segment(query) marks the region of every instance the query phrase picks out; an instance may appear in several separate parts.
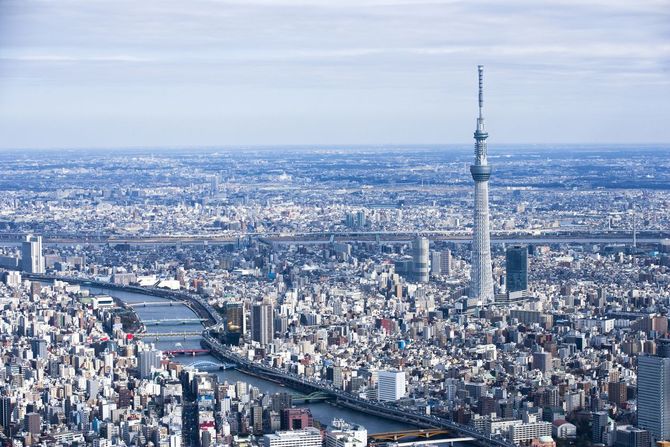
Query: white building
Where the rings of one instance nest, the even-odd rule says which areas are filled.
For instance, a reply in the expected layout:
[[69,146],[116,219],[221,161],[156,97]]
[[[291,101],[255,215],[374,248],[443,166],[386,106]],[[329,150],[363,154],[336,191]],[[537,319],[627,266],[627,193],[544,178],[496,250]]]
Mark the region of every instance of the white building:
[[309,427],[303,430],[285,431],[280,431],[273,434],[267,434],[263,436],[263,447],[322,447],[322,441],[320,432],[317,428]]
[[395,401],[400,399],[405,396],[406,380],[404,371],[379,371],[378,376],[378,400],[383,401]]
[[367,447],[367,430],[362,426],[349,424],[340,419],[334,419],[331,426],[327,429],[325,443],[326,447]]
[[508,439],[514,443],[519,444],[523,442],[527,442],[544,436],[551,436],[552,432],[552,425],[550,422],[540,421],[536,422],[523,423],[509,427]]

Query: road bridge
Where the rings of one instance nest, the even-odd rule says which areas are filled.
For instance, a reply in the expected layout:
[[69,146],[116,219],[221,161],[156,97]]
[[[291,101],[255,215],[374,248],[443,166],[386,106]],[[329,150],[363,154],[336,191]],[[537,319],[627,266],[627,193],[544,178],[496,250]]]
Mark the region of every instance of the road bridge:
[[454,438],[448,438],[433,440],[423,440],[407,442],[399,443],[393,443],[393,447],[403,447],[418,446],[436,444],[447,444],[452,445],[455,443],[476,441],[475,437],[458,437]]
[[175,349],[171,350],[162,351],[166,354],[172,356],[192,356],[209,354],[211,351],[208,349]]
[[197,318],[166,318],[164,319],[156,319],[142,320],[142,323],[146,326],[169,325],[178,325],[195,324],[204,322],[207,319]]
[[162,301],[145,302],[129,303],[125,303],[126,307],[134,308],[143,307],[165,306],[170,307],[184,305],[184,303],[177,302],[170,300],[164,300]]
[[321,391],[316,391],[307,395],[299,394],[291,394],[293,404],[294,403],[308,403],[326,401],[334,399],[332,395],[325,393]]
[[203,333],[200,331],[185,331],[181,332],[153,332],[133,334],[137,338],[148,339],[173,338],[182,338],[193,337],[201,335]]
[[185,367],[197,369],[203,371],[215,371],[231,369],[237,368],[235,364],[224,363],[220,363],[209,361],[199,361],[189,364],[184,364]]
[[446,435],[450,433],[450,431],[441,429],[420,429],[416,430],[410,430],[387,432],[373,433],[375,434],[368,434],[368,440],[377,442],[382,441],[396,441],[407,438],[426,438],[426,439],[441,435]]

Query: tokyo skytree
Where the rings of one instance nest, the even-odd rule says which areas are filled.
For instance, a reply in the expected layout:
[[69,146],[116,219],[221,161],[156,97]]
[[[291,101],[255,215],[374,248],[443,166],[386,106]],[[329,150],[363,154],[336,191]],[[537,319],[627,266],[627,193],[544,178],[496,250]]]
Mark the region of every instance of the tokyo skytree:
[[489,221],[489,204],[488,183],[491,173],[491,168],[488,164],[487,157],[487,147],[486,140],[489,135],[486,131],[482,112],[483,106],[483,65],[478,65],[479,81],[479,113],[476,130],[474,134],[475,141],[474,162],[470,167],[470,171],[475,183],[475,199],[472,250],[472,262],[470,292],[470,297],[479,299],[484,304],[494,301]]

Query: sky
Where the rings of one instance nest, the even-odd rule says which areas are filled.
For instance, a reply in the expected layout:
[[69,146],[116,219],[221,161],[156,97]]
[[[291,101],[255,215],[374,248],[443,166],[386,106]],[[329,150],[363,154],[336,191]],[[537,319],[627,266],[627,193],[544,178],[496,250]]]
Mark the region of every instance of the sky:
[[670,0],[253,0],[0,0],[0,148],[216,147],[254,145],[312,145],[471,144],[477,110],[477,64],[485,65],[485,111],[490,145],[559,143],[614,144],[670,143]]

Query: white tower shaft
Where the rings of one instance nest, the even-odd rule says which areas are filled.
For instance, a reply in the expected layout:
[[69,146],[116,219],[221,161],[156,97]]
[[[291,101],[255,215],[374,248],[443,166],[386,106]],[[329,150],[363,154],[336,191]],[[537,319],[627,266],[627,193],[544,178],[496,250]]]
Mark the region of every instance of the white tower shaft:
[[470,292],[471,297],[480,299],[484,303],[489,303],[494,301],[492,268],[490,244],[490,233],[488,187],[488,182],[491,172],[491,168],[488,164],[486,139],[488,135],[485,130],[483,114],[483,66],[479,65],[478,69],[479,75],[479,115],[477,121],[477,128],[474,134],[475,142],[474,164],[469,167],[475,183],[475,197],[473,223],[472,262]]

